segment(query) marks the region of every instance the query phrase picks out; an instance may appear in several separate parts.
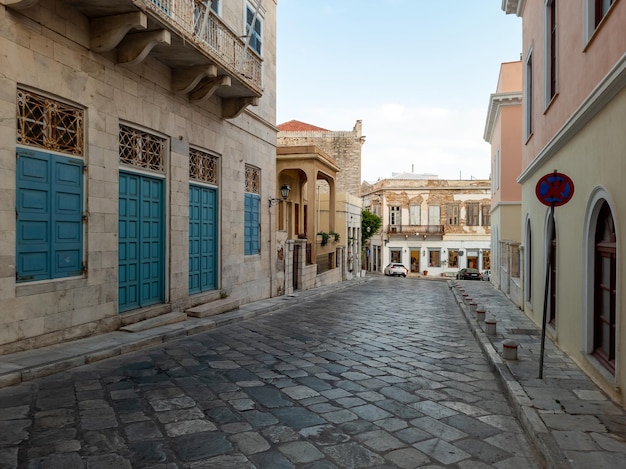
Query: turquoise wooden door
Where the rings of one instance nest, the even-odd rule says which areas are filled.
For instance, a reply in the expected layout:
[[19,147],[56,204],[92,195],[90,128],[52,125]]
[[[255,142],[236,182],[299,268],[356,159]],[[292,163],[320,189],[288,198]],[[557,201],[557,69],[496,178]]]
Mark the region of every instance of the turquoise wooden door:
[[143,175],[120,172],[119,197],[119,312],[125,311],[164,302],[164,232],[163,180]]
[[189,293],[196,293],[217,289],[217,190],[202,186],[190,185],[189,198],[190,202],[189,211]]

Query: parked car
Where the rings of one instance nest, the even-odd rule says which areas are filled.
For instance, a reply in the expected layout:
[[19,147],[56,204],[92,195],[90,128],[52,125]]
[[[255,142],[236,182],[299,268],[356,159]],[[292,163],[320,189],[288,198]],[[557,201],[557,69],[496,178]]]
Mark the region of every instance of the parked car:
[[484,270],[482,273],[482,280],[486,281],[490,281],[490,270]]
[[482,280],[482,275],[478,269],[470,268],[463,268],[458,271],[456,276],[457,280]]
[[401,263],[389,263],[384,269],[384,275],[389,276],[398,276],[407,277],[408,269]]

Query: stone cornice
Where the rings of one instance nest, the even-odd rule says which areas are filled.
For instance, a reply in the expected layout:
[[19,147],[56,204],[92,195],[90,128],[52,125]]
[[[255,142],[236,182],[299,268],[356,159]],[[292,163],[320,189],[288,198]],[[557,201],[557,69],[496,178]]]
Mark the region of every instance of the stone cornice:
[[502,0],[502,4],[501,9],[507,14],[516,14],[516,16],[521,17],[524,8],[525,0]]
[[522,105],[522,92],[506,92],[504,93],[495,93],[490,95],[490,102],[487,115],[484,134],[483,137],[486,142],[490,143],[492,138],[494,128],[502,106]]

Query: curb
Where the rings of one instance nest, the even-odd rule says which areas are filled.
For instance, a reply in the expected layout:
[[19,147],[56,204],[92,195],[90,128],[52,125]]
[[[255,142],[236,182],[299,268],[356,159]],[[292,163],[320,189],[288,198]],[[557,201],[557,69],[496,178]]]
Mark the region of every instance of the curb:
[[495,348],[486,334],[471,314],[451,282],[449,282],[449,286],[470,329],[488,360],[492,368],[497,375],[516,416],[529,439],[546,467],[553,469],[569,469],[573,467],[542,420],[532,404],[532,401],[522,386],[515,378],[506,362]]

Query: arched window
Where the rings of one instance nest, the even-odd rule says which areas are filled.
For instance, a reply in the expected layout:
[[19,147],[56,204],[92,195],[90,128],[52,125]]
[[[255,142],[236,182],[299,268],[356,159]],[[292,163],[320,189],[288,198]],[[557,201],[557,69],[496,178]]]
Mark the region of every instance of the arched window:
[[594,310],[593,355],[613,374],[615,373],[616,311],[616,240],[614,223],[610,208],[604,201],[598,216],[595,232],[594,277]]

